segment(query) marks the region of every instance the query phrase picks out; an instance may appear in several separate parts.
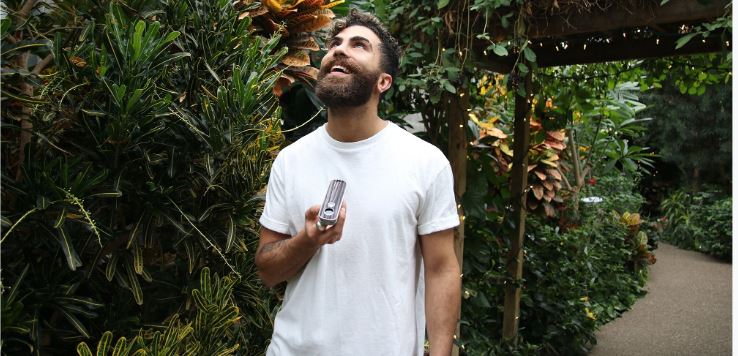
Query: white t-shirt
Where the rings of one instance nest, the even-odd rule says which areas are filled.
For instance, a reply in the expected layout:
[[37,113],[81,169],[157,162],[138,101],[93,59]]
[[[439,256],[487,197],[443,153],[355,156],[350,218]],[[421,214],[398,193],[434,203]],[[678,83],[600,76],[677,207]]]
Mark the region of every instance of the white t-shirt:
[[338,178],[347,182],[344,200],[347,204],[347,213],[341,241],[322,246],[297,275],[288,281],[284,301],[276,317],[273,338],[266,354],[272,356],[298,355],[399,356],[422,355],[425,332],[423,271],[418,236],[452,228],[459,224],[453,189],[453,177],[448,160],[436,147],[418,138],[391,122],[380,132],[363,141],[348,143],[336,141],[327,134],[325,125],[282,150],[273,164],[268,186],[265,207],[259,223],[273,231],[294,236],[303,228],[305,211],[311,206],[321,204],[330,181]]

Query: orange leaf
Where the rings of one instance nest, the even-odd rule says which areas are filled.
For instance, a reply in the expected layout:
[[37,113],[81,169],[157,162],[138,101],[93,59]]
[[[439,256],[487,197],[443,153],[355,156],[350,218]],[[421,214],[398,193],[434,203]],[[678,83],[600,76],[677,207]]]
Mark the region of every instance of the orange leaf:
[[550,204],[546,203],[543,204],[543,205],[545,213],[548,217],[554,217],[555,215],[555,209]]
[[550,140],[545,140],[544,143],[547,146],[552,149],[558,150],[562,150],[565,149],[566,146],[562,143],[558,141]]
[[318,15],[314,17],[295,25],[289,29],[294,33],[299,32],[313,32],[323,28],[327,26],[332,22],[331,18],[325,15]]
[[549,181],[543,181],[542,183],[545,188],[549,191],[553,191],[554,189],[554,185]]
[[282,59],[282,63],[294,67],[300,67],[310,65],[310,60],[309,56],[307,52],[303,50],[298,50],[296,51],[291,51]]
[[528,166],[527,171],[529,173],[537,167],[537,164],[533,164]]
[[78,67],[83,68],[87,65],[86,61],[82,58],[77,56],[71,56],[70,58],[69,56],[69,61],[73,64]]
[[291,49],[305,49],[314,51],[318,51],[320,49],[318,43],[313,37],[308,35],[309,36],[301,36],[298,38],[291,39],[286,42],[286,45]]
[[534,173],[540,180],[545,181],[547,177],[546,174],[540,171],[536,170]]
[[272,89],[275,96],[280,97],[284,92],[291,84],[291,81],[287,78],[283,76],[279,78],[278,79]]
[[561,180],[562,178],[561,174],[555,169],[548,169],[545,171],[555,179],[557,180]]
[[295,76],[302,78],[306,80],[317,80],[317,76],[319,72],[318,69],[311,66],[305,66],[301,67],[292,67],[287,70],[288,71]]
[[530,119],[530,129],[533,131],[537,131],[541,129],[542,129],[542,127],[541,123],[537,121],[534,117],[531,116]]
[[550,131],[546,132],[547,137],[554,140],[560,141],[564,141],[565,137],[565,134],[563,130],[560,130],[556,131]]
[[544,194],[544,189],[542,186],[538,185],[534,185],[533,187],[532,185],[532,190],[536,199],[541,200]]

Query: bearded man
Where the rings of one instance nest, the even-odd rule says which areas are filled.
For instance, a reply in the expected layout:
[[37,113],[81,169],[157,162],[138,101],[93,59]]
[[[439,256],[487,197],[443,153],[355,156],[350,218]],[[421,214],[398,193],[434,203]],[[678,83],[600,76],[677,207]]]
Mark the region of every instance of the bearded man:
[[[397,74],[400,52],[397,42],[374,16],[353,9],[347,17],[336,21],[326,42],[328,51],[322,60],[315,92],[327,108],[328,120],[326,124],[282,150],[274,162],[269,180],[256,259],[260,277],[269,288],[287,281],[283,304],[276,316],[273,336],[266,355],[423,356],[426,329],[432,355],[450,355],[460,304],[460,269],[454,252],[453,230],[459,223],[453,191],[453,178],[449,162],[437,148],[378,116],[378,104]],[[334,178],[348,182],[337,223],[327,229],[318,224],[319,208],[329,184]]]

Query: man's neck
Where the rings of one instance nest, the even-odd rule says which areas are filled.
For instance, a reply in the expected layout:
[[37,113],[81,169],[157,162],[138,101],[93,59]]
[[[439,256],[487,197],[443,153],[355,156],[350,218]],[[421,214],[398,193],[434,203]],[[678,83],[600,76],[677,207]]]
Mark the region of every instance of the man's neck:
[[371,137],[386,127],[387,122],[378,117],[376,106],[376,102],[372,104],[368,103],[359,107],[347,108],[328,108],[328,122],[326,128],[329,135],[334,139],[341,142],[355,142],[367,139]]

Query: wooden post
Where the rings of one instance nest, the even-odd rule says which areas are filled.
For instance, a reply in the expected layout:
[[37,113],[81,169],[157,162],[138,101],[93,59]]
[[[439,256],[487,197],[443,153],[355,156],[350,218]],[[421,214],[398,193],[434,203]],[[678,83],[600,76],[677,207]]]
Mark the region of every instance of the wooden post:
[[[459,88],[455,96],[450,97],[448,109],[449,140],[448,155],[454,178],[454,191],[461,223],[454,233],[455,251],[461,272],[463,272],[464,219],[463,218],[464,214],[461,205],[461,199],[466,189],[467,145],[466,125],[467,127],[469,102],[468,94],[465,89]],[[460,338],[460,326],[457,324],[455,335]],[[459,353],[458,347],[454,346],[453,352],[453,356],[457,356]]]
[[525,97],[516,94],[515,103],[514,142],[511,191],[513,198],[512,206],[515,225],[514,235],[512,236],[507,268],[509,280],[506,281],[503,323],[503,339],[508,341],[517,342],[518,323],[520,312],[521,289],[519,284],[522,277],[523,257],[523,245],[525,229],[528,154],[530,135],[530,124],[528,117],[530,106],[531,75],[529,72],[518,85],[525,85]]

